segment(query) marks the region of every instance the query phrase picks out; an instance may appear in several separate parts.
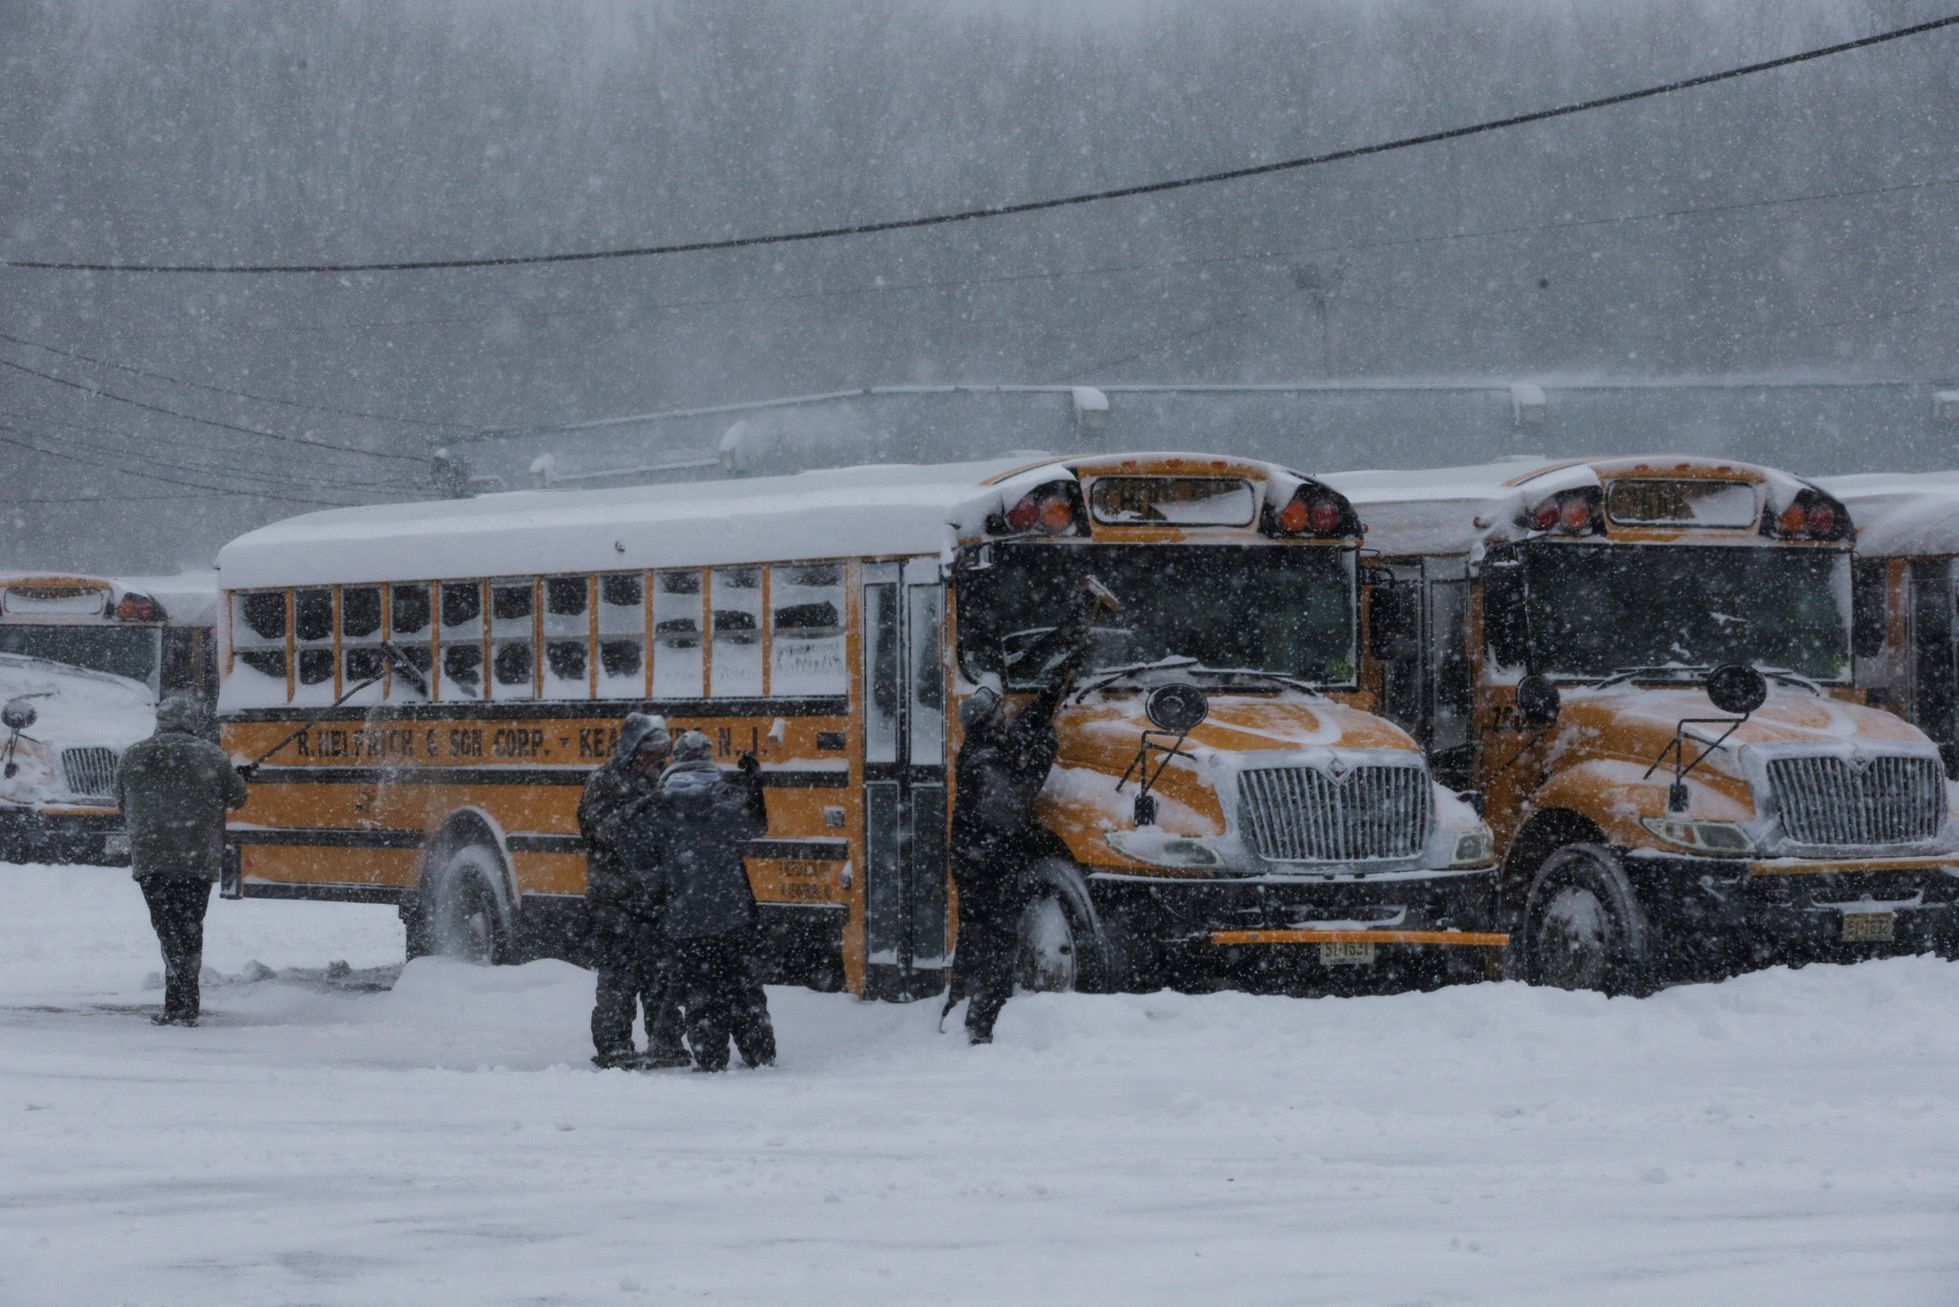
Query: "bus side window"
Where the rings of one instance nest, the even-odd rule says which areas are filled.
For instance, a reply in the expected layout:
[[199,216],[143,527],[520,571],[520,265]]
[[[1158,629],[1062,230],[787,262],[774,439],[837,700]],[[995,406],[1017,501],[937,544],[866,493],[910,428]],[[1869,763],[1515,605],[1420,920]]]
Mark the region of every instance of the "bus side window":
[[378,680],[385,667],[380,646],[382,635],[382,602],[380,586],[343,586],[341,590],[340,620],[341,624],[342,689],[345,693],[366,681],[377,679],[377,683],[353,698],[353,702],[371,702],[380,700],[381,690]]
[[543,581],[544,697],[551,699],[585,699],[590,697],[589,658],[591,634],[590,577],[580,575],[548,577]]
[[643,573],[606,573],[599,578],[598,647],[599,696],[606,698],[642,698],[646,695],[645,652],[646,611]]
[[840,563],[776,565],[770,573],[770,694],[776,696],[840,696],[848,693],[849,676],[845,653],[843,572]]
[[498,700],[527,700],[535,697],[536,663],[535,636],[535,581],[526,580],[493,582],[491,586],[491,650],[492,698]]
[[232,597],[231,637],[236,658],[232,673],[232,686],[250,703],[285,702],[288,698],[286,645],[287,591],[235,592]]
[[293,597],[293,622],[297,664],[294,695],[294,702],[325,704],[334,698],[333,593],[329,587],[295,589]]
[[704,666],[700,624],[702,612],[700,572],[691,570],[657,572],[653,605],[655,644],[653,673],[655,698],[697,698],[703,694]]
[[751,697],[761,695],[763,688],[763,655],[761,621],[761,568],[757,567],[720,568],[711,573],[713,636],[711,672],[711,686],[714,697]]
[[[409,583],[389,586],[390,621],[389,626],[391,640],[404,657],[428,683],[432,666],[431,636],[432,632],[431,589],[427,583]],[[411,687],[397,680],[390,688],[391,697],[415,699],[421,696]]]
[[439,699],[446,701],[477,700],[483,698],[483,594],[481,581],[444,582],[440,588],[440,623],[441,669]]

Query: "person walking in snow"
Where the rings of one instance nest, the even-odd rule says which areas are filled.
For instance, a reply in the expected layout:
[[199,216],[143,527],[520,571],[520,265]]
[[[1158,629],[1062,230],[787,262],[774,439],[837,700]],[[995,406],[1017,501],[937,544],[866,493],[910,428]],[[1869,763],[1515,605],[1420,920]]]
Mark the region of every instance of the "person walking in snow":
[[204,737],[204,712],[193,699],[171,695],[157,708],[155,733],[131,746],[120,761],[115,790],[130,842],[133,875],[144,896],[164,959],[165,995],[163,1011],[151,1018],[156,1024],[196,1026],[199,1016],[203,925],[212,890],[223,869],[225,813],[246,803],[248,785],[222,749]]
[[959,706],[963,739],[955,764],[955,798],[951,824],[952,875],[957,893],[957,930],[953,977],[942,1018],[963,998],[969,1000],[964,1023],[971,1044],[990,1044],[996,1020],[1013,990],[1019,922],[1028,898],[1027,873],[1037,854],[1033,806],[1051,771],[1059,747],[1052,720],[1074,677],[1079,655],[1064,660],[1043,692],[1019,714],[1009,714],[997,689],[984,685]]
[[[660,904],[657,883],[621,858],[617,842],[624,824],[657,803],[654,785],[669,756],[672,738],[662,717],[634,712],[623,720],[613,756],[592,773],[581,796],[577,815],[587,861],[588,942],[596,978],[591,1027],[595,1066],[632,1068],[686,1066],[691,1061],[682,1040],[681,1015],[659,924]],[[633,1023],[642,1010],[649,1048],[642,1054],[634,1048]]]
[[741,843],[767,833],[767,817],[759,764],[751,753],[741,756],[738,779],[725,778],[712,759],[712,745],[706,736],[689,730],[674,741],[671,762],[660,777],[658,808],[639,810],[622,845],[628,860],[656,875],[664,890],[662,926],[670,947],[696,1070],[710,1072],[726,1070],[731,1037],[744,1062],[751,1067],[774,1064],[777,1049],[763,989],[755,979],[752,965],[757,908],[740,852]]

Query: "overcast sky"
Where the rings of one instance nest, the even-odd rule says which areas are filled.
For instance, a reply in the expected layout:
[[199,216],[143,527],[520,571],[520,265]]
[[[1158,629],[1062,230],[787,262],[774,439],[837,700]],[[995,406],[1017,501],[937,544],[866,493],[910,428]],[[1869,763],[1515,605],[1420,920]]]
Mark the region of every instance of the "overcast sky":
[[[202,561],[228,535],[319,502],[385,497],[418,477],[418,459],[445,433],[884,383],[931,381],[1275,381],[1313,378],[1754,375],[1937,379],[1953,375],[1959,252],[1959,180],[1959,36],[1949,32],[1573,119],[1276,176],[1000,221],[770,249],[528,269],[264,277],[134,276],[0,270],[1,360],[142,402],[149,409],[0,366],[0,458],[10,498],[94,500],[13,507],[10,562],[133,569]],[[1155,180],[1376,141],[1692,75],[1937,16],[1940,5],[1899,0],[1601,0],[1099,3],[1058,18],[1036,3],[493,4],[0,2],[0,257],[183,262],[375,260],[577,250],[823,226]]]

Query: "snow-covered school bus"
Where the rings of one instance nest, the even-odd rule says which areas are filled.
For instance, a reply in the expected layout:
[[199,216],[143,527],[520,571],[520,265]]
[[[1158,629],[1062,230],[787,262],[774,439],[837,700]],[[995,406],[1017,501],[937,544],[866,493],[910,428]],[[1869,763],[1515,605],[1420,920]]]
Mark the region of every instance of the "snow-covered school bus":
[[1881,645],[1872,656],[1859,659],[1858,680],[1873,702],[1889,706],[1921,727],[1940,747],[1949,776],[1959,777],[1959,472],[1919,474],[1857,474],[1822,480],[1819,484],[1847,505],[1858,523],[1858,558],[1872,592],[1883,595]]
[[1424,472],[1368,472],[1328,476],[1366,520],[1381,562],[1368,645],[1384,711],[1425,744],[1441,778],[1479,791],[1503,856],[1501,919],[1513,934],[1512,969],[1540,982],[1626,993],[1771,957],[1951,948],[1959,913],[1959,831],[1935,745],[1904,719],[1866,704],[1853,682],[1853,638],[1869,652],[1873,620],[1853,602],[1852,523],[1843,503],[1813,484],[1768,468],[1705,458],[1668,456],[1561,462],[1534,459]]
[[33,573],[0,574],[0,862],[125,863],[129,853],[114,799],[114,778],[124,749],[153,730],[158,696],[178,691],[212,699],[216,689],[215,637],[216,577],[209,572],[154,577],[104,577]]
[[951,953],[947,829],[960,703],[985,682],[1024,705],[1048,680],[1084,584],[1092,577],[1121,604],[1089,631],[1080,678],[1056,717],[1061,755],[1038,807],[1047,847],[1022,929],[1024,979],[1041,987],[1130,988],[1279,955],[1338,983],[1397,974],[1407,960],[1479,976],[1503,937],[1488,930],[1494,872],[1489,835],[1469,806],[1435,785],[1413,739],[1367,710],[1357,686],[1357,521],[1348,502],[1316,480],[1263,463],[1204,455],[1143,454],[941,466],[856,468],[722,483],[523,493],[312,513],[240,537],[219,555],[230,625],[220,716],[234,758],[269,756],[232,828],[231,895],[355,899],[399,904],[413,949],[444,947],[485,959],[576,952],[585,877],[574,806],[589,771],[610,754],[621,714],[644,707],[714,739],[724,763],[754,751],[767,789],[768,834],[745,849],[776,977],[888,997],[940,991]]

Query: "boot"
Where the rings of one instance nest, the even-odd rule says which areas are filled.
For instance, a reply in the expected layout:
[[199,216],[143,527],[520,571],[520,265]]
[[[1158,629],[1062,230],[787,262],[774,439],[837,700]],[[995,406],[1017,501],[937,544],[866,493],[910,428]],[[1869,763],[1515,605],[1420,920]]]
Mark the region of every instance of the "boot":
[[602,1050],[591,1059],[594,1066],[600,1069],[637,1069],[639,1056],[635,1050],[628,1047]]
[[657,1070],[682,1068],[691,1066],[694,1060],[684,1047],[667,1049],[649,1049],[644,1053],[639,1055],[636,1061],[637,1070]]

